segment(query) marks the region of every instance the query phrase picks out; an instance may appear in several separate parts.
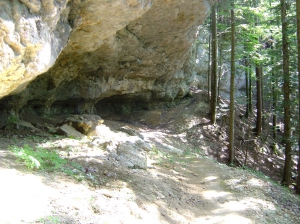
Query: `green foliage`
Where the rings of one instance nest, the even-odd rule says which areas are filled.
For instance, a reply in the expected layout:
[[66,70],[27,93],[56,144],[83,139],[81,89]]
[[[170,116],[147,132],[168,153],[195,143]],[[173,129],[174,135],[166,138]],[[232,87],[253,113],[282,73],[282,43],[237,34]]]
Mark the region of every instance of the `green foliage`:
[[17,123],[19,120],[15,115],[10,115],[8,118],[8,123],[11,124]]
[[29,170],[30,169],[40,169],[46,171],[52,171],[61,169],[61,168],[66,162],[65,160],[58,155],[55,151],[51,151],[41,148],[34,149],[28,146],[29,145],[25,145],[22,147],[12,146],[11,145],[9,149],[16,155],[19,161],[23,161]]
[[62,223],[59,218],[60,217],[52,216],[47,216],[49,217],[42,218],[37,221],[37,223],[41,223],[46,224],[46,223],[57,224]]
[[254,176],[258,178],[269,182],[278,187],[283,191],[280,192],[285,193],[286,196],[289,196],[291,191],[292,190],[287,187],[283,186],[280,183],[273,180],[268,176],[267,176],[261,172],[259,171],[257,171],[253,169],[246,166],[242,167],[242,169],[243,169],[254,175]]
[[188,149],[184,151],[183,154],[184,157],[195,157],[195,158],[203,156],[202,155],[202,153],[200,149]]
[[16,156],[18,162],[24,162],[27,168],[31,170],[39,170],[43,171],[48,172],[60,171],[65,173],[80,181],[84,179],[85,177],[82,171],[82,166],[76,163],[71,162],[66,159],[62,158],[57,152],[48,150],[43,148],[33,148],[27,145],[22,146],[24,147],[12,146],[8,147]]
[[156,146],[153,146],[152,149],[149,154],[151,155],[149,156],[153,156],[156,157],[154,156],[163,157],[164,155],[164,153],[159,150]]

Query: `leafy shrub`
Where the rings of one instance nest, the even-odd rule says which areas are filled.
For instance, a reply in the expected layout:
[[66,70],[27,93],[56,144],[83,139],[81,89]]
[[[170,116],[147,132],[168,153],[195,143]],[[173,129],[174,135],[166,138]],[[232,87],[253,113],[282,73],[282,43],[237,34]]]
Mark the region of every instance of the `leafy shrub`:
[[79,181],[86,180],[92,180],[92,182],[94,178],[92,175],[86,176],[83,167],[79,164],[68,160],[63,158],[55,151],[48,150],[43,148],[32,148],[26,144],[22,147],[14,146],[10,146],[9,148],[16,156],[18,162],[24,162],[28,169],[34,170],[35,169],[45,171],[47,172],[60,171],[74,178]]
[[10,150],[17,156],[18,160],[19,161],[23,161],[29,170],[30,169],[40,169],[46,171],[48,171],[61,170],[66,163],[67,161],[59,156],[55,151],[50,151],[42,148],[38,148],[34,149],[27,145],[25,145],[22,147],[14,146],[10,146]]

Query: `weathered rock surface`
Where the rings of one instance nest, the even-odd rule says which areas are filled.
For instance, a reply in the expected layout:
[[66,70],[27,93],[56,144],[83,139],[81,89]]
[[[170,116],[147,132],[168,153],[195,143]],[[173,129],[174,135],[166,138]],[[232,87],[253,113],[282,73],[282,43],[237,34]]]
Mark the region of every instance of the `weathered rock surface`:
[[39,115],[73,113],[100,113],[109,104],[112,108],[121,103],[130,103],[138,101],[143,105],[155,101],[171,101],[175,99],[184,97],[188,91],[188,81],[191,74],[188,65],[190,64],[191,46],[195,40],[198,27],[204,20],[212,2],[207,0],[127,0],[123,1],[115,0],[111,1],[103,0],[43,0],[39,1],[17,0],[11,1],[5,0],[0,3],[0,38],[2,59],[0,63],[0,97],[20,93],[13,96],[8,96],[1,100],[0,104],[2,112],[1,119],[5,118],[8,111],[34,113]]
[[88,133],[88,137],[92,142],[92,146],[99,148],[105,149],[113,160],[116,160],[123,166],[131,168],[147,169],[147,152],[152,151],[152,146],[141,138],[140,139],[141,134],[133,136],[127,133],[128,128],[124,127],[119,128],[127,131],[118,131],[111,127],[105,125],[105,124],[99,124],[93,127]]
[[0,98],[6,95],[18,93],[24,89],[28,83],[34,79],[38,75],[46,71],[53,66],[58,56],[65,47],[67,43],[71,29],[68,23],[68,17],[70,8],[67,4],[68,0],[53,1],[55,0],[45,0],[41,1],[37,0],[32,1],[28,0],[2,0],[0,3],[0,51],[1,58],[0,65]]
[[84,138],[85,136],[78,131],[73,127],[67,124],[63,124],[59,129],[58,132],[61,134],[65,135],[69,137],[78,138]]
[[82,115],[74,115],[69,117],[64,121],[67,123],[78,131],[83,134],[87,134],[93,132],[99,124],[100,126],[104,121],[101,117],[91,114],[84,114]]

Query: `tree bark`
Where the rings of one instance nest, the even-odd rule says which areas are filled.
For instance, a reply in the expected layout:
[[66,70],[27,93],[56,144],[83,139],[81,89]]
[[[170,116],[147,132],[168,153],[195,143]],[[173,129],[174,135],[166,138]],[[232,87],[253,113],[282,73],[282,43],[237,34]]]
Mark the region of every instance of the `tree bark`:
[[291,133],[290,110],[290,76],[289,67],[288,34],[288,26],[286,17],[287,5],[286,0],[281,0],[281,11],[282,33],[282,41],[283,63],[283,77],[284,81],[283,85],[284,103],[284,131],[285,153],[285,159],[284,170],[283,174],[282,185],[287,186],[290,184],[291,172],[292,161],[291,156]]
[[216,123],[216,117],[217,97],[217,37],[216,18],[216,12],[215,5],[213,5],[212,8],[212,25],[211,29],[212,35],[212,60],[211,79],[211,94],[210,111],[211,123],[214,124]]
[[[278,81],[275,74],[274,67],[272,70],[272,106],[272,129],[274,142],[272,146],[272,152],[274,153],[276,149],[277,135],[277,115],[276,111],[277,107],[278,93],[277,95],[278,89]],[[272,55],[271,61],[273,61],[270,63],[274,64],[274,58]]]
[[256,122],[256,126],[255,130],[258,137],[259,136],[261,135],[262,127],[262,93],[261,88],[262,90],[261,83],[261,67],[262,66],[258,65],[256,67],[256,79],[257,97],[257,111]]
[[298,171],[298,175],[296,189],[296,193],[299,194],[300,194],[300,1],[298,0],[296,2],[296,6],[297,24],[297,35],[298,53],[298,103],[299,101],[298,110],[299,108],[298,115],[298,165],[297,167]]
[[211,35],[209,35],[209,47],[208,54],[209,52],[208,58],[209,56],[208,67],[207,81],[208,89],[208,94],[207,98],[208,96],[207,102],[210,103],[210,84],[211,68]]
[[234,0],[232,0],[231,3],[231,69],[230,88],[230,117],[229,136],[229,164],[233,164],[235,156],[234,143],[234,117],[235,113],[234,108],[234,94],[235,88],[234,90],[235,68],[235,24],[234,5]]
[[252,114],[253,112],[252,107],[253,109],[252,102],[252,67],[250,63],[249,66],[249,114]]
[[218,77],[217,92],[217,105],[221,104],[220,103],[220,86],[221,80],[222,60],[222,52],[221,43],[219,46],[219,62]]
[[[273,112],[272,118],[273,138],[276,142],[277,140],[277,113],[276,115],[277,101],[278,100],[277,93],[278,84],[277,77],[276,79],[273,71],[272,73],[273,79],[274,79],[272,83],[272,97],[273,95],[272,104],[272,114]],[[273,150],[275,150],[276,145],[275,141],[273,145]]]
[[[250,104],[249,99],[250,101],[250,96],[249,79],[249,71],[248,69],[249,65],[248,67],[249,62],[247,56],[244,57],[245,74],[245,82],[246,88],[245,92],[246,96],[246,108],[245,117],[247,118],[249,117],[250,107],[249,109]],[[247,49],[248,48],[244,47],[244,50],[247,51]]]

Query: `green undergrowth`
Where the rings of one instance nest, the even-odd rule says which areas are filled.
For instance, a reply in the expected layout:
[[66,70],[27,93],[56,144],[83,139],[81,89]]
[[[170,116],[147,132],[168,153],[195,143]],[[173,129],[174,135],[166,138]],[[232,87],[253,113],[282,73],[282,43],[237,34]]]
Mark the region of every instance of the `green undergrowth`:
[[269,182],[275,186],[276,186],[282,189],[283,192],[287,193],[291,193],[291,189],[290,189],[287,187],[282,185],[277,181],[273,180],[268,176],[261,172],[249,167],[245,166],[238,169],[240,169],[246,170],[246,171],[252,174],[256,177],[262,180]]
[[188,149],[184,151],[182,155],[182,156],[187,157],[194,157],[199,158],[203,157],[202,152],[200,149]]
[[79,164],[72,162],[67,159],[63,158],[55,151],[42,148],[32,148],[26,144],[22,147],[16,146],[9,146],[9,150],[13,152],[17,158],[17,162],[23,162],[29,170],[39,170],[45,172],[62,172],[67,174],[80,181],[84,179],[83,167]]
[[180,155],[172,153],[168,153],[158,149],[157,147],[153,147],[149,154],[149,157],[157,162],[153,163],[153,165],[158,165],[160,166],[169,168],[174,166],[175,168],[175,164],[177,166],[187,167],[185,166],[187,165],[184,158],[200,158],[202,157],[201,150],[199,149],[194,149],[196,150],[191,149],[183,151],[184,152]]

